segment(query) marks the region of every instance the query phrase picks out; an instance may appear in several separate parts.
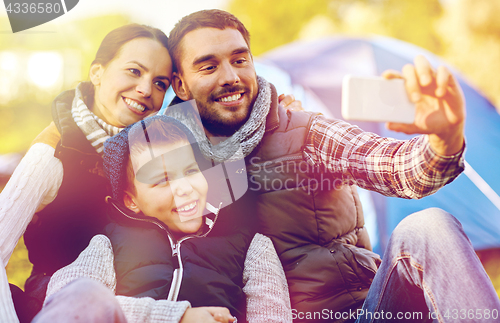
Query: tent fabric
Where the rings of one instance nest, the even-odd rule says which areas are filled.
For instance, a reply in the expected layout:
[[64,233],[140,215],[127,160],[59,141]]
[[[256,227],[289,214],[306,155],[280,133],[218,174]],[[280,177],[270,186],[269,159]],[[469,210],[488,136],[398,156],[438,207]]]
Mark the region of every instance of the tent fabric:
[[[395,39],[384,37],[354,38],[348,37],[331,37],[310,41],[301,41],[282,46],[262,55],[257,66],[257,73],[262,74],[261,70],[274,69],[274,74],[285,73],[289,75],[287,89],[300,89],[299,99],[304,98],[303,106],[307,109],[324,112],[327,116],[341,118],[341,86],[344,75],[349,74],[364,76],[380,75],[386,69],[401,70],[404,65],[412,62],[415,56],[423,54],[433,66],[444,65],[450,68],[461,84],[466,99],[467,115],[465,130],[467,147],[465,157],[467,164],[466,171],[453,182],[431,196],[418,200],[410,200],[384,197],[376,193],[370,193],[368,203],[363,202],[365,209],[376,214],[377,237],[372,237],[377,241],[376,248],[379,253],[383,250],[390,234],[397,224],[407,215],[429,207],[439,207],[449,212],[459,219],[476,250],[500,247],[500,196],[500,169],[498,161],[500,157],[500,116],[493,105],[459,73],[435,55],[421,48]],[[353,122],[365,130],[377,133],[383,136],[406,140],[409,136],[387,130],[383,123],[363,122]],[[321,101],[308,107],[307,103],[317,100]]]

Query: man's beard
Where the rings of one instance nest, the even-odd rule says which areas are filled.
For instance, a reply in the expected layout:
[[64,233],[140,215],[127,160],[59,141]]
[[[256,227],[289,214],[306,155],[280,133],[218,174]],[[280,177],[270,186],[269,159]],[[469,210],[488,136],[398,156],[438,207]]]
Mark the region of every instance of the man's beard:
[[244,125],[248,119],[250,115],[248,112],[246,118],[239,120],[227,120],[221,116],[219,114],[217,111],[210,111],[204,103],[197,101],[196,100],[199,111],[201,120],[204,128],[211,134],[215,136],[221,136],[228,137],[232,135]]
[[[226,88],[216,93],[211,94],[207,101],[203,102],[196,99],[197,106],[203,126],[211,135],[216,136],[228,137],[232,135],[242,127],[246,123],[250,116],[250,113],[256,98],[253,99],[246,111],[246,116],[238,120],[225,118],[215,109],[210,109],[210,103],[216,104],[215,97],[219,97],[227,93],[231,93],[241,91],[245,91],[245,95],[250,95],[250,91],[246,87],[240,86],[235,86],[228,88]],[[226,108],[226,110],[231,110],[230,108]]]

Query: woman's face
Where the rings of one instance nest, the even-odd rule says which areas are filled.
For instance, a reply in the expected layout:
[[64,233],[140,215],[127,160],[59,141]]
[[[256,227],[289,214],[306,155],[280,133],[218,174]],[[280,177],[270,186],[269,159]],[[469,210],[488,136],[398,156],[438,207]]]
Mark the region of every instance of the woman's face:
[[152,145],[152,152],[157,159],[157,163],[151,163],[151,151],[147,149],[132,154],[131,159],[134,169],[139,171],[134,180],[135,194],[127,193],[124,200],[126,207],[137,213],[141,212],[145,215],[159,219],[175,234],[179,236],[196,232],[200,229],[203,219],[202,215],[205,208],[208,189],[208,184],[203,174],[200,170],[188,140],[184,140],[170,144]]
[[107,123],[119,127],[124,127],[140,120],[159,110],[162,104],[165,93],[171,82],[172,62],[167,49],[159,42],[153,39],[145,38],[136,38],[124,44],[113,59],[105,66],[98,64],[91,65],[90,77],[95,89],[93,112]]

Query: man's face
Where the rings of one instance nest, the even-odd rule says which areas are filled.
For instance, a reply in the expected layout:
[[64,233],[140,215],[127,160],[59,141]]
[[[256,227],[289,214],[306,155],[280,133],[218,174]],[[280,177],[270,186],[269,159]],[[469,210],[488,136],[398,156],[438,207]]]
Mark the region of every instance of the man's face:
[[222,30],[214,28],[200,28],[186,34],[181,42],[180,48],[181,52],[180,69],[174,88],[178,96],[184,100],[195,99],[205,128],[212,135],[230,136],[242,126],[247,120],[258,92],[257,80],[252,57],[249,49],[241,33],[237,29],[229,28]]

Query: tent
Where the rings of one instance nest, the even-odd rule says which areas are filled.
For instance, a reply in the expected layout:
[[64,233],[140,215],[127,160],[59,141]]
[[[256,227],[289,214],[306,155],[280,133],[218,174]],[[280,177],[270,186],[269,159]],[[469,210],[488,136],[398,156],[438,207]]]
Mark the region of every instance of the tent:
[[[410,200],[385,197],[377,193],[361,192],[365,213],[369,219],[367,225],[375,235],[371,233],[375,251],[381,253],[393,229],[405,216],[428,207],[439,207],[449,212],[459,219],[476,250],[500,247],[500,168],[497,163],[500,158],[500,116],[493,105],[478,91],[471,86],[457,71],[450,67],[462,86],[467,103],[467,116],[465,133],[467,146],[465,157],[467,163],[465,172],[453,182],[431,196],[418,200]],[[278,92],[293,93],[302,101],[305,108],[322,112],[327,116],[340,118],[342,77],[347,74],[366,76],[380,75],[386,69],[400,70],[406,64],[412,62],[414,57],[419,54],[425,55],[433,66],[446,65],[441,59],[421,48],[401,41],[384,37],[357,38],[343,37],[330,37],[311,41],[299,41],[277,48],[259,57],[259,62],[256,66],[258,75],[262,75],[278,86]],[[399,139],[407,139],[409,136],[387,130],[383,123],[355,122],[364,130]],[[370,225],[372,212],[376,217]]]

